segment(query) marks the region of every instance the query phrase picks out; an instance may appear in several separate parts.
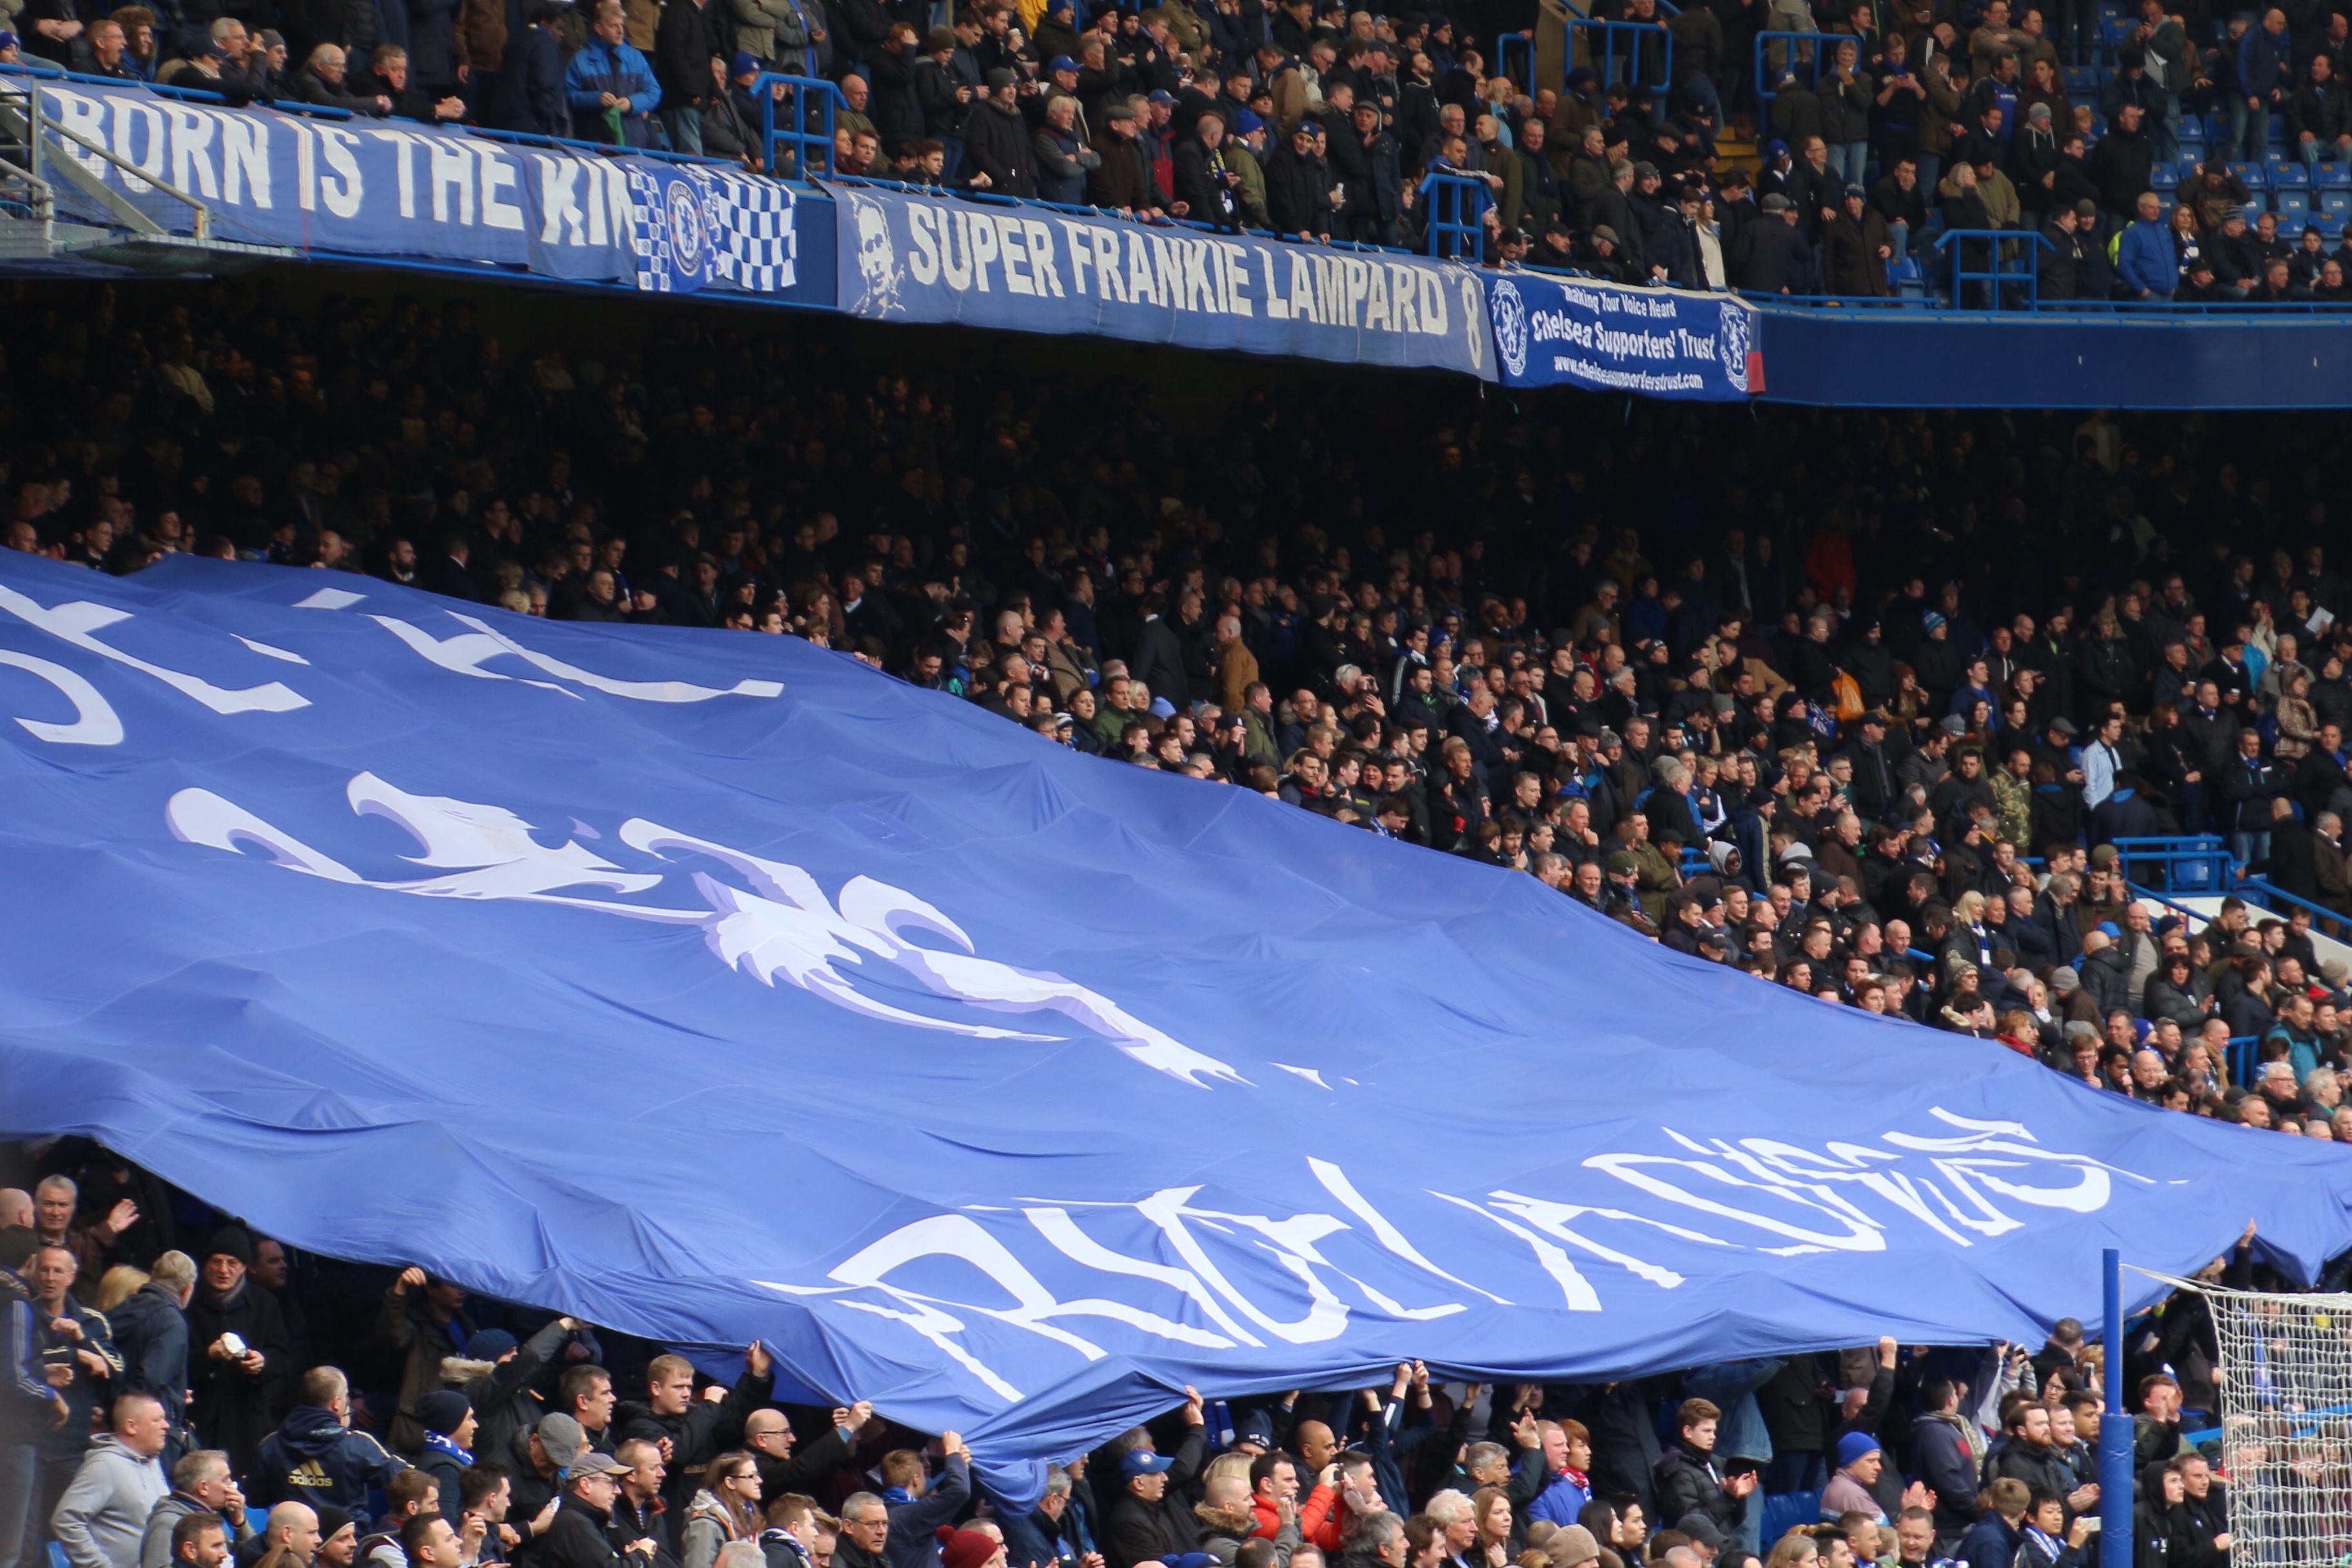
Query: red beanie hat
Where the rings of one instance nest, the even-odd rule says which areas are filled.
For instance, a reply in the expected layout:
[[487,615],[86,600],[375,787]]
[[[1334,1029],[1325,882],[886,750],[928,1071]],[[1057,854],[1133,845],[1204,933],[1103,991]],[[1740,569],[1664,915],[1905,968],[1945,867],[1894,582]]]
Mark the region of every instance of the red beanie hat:
[[945,1568],[982,1568],[999,1551],[998,1543],[989,1536],[977,1531],[941,1526],[937,1532],[940,1556]]

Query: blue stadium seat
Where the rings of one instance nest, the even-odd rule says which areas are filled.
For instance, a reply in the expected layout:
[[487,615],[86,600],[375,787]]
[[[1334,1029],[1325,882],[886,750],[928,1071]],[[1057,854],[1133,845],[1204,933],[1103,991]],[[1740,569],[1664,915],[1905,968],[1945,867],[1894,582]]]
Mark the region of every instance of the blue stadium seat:
[[2284,116],[2278,114],[2268,115],[2267,129],[2267,139],[2272,148],[2282,147],[2287,143],[2288,132]]
[[2308,170],[2298,161],[2271,163],[2267,167],[2268,183],[2273,191],[2298,190],[2308,190],[2312,184]]
[[2070,97],[2078,100],[2087,98],[2095,98],[2099,89],[2095,67],[2070,66],[2063,68],[2063,73],[2064,85]]
[[2329,225],[2340,225],[2352,218],[2352,189],[2339,188],[2324,188],[2316,193],[2318,212]]
[[46,1561],[49,1568],[71,1568],[70,1559],[62,1544],[54,1541],[47,1542]]
[[2201,155],[2192,157],[2185,150],[2178,164],[2177,179],[2182,181],[2192,180],[2199,174],[2202,162]]
[[1790,1529],[1801,1525],[1808,1526],[1819,1522],[1821,1492],[1812,1491],[1784,1494],[1766,1494],[1762,1513],[1762,1535],[1765,1540],[1776,1541]]
[[2320,188],[2352,188],[2352,166],[2332,162],[2321,162],[2313,167],[2314,184]]
[[2272,210],[2272,197],[2270,193],[2263,189],[2255,189],[2251,191],[2247,201],[2244,205],[2250,224],[2255,216],[2265,210]]
[[2252,192],[2260,193],[2268,189],[2268,179],[2265,164],[2232,162],[2227,165]]
[[2274,231],[2281,239],[2291,242],[2298,241],[2307,221],[2305,216],[2283,214],[2278,216]]

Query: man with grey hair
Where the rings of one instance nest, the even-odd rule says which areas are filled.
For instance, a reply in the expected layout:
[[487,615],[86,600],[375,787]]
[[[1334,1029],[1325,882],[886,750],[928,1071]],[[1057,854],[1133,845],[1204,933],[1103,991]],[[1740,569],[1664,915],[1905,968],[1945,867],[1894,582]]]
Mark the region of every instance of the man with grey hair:
[[179,1520],[194,1514],[219,1520],[231,1544],[251,1539],[257,1533],[240,1489],[231,1474],[229,1455],[219,1449],[195,1449],[183,1455],[171,1470],[172,1492],[155,1505],[146,1522],[140,1548],[140,1568],[168,1568],[173,1559],[173,1535]]
[[1402,1518],[1385,1510],[1359,1516],[1347,1535],[1347,1559],[1369,1568],[1376,1563],[1389,1568],[1406,1568],[1408,1547]]

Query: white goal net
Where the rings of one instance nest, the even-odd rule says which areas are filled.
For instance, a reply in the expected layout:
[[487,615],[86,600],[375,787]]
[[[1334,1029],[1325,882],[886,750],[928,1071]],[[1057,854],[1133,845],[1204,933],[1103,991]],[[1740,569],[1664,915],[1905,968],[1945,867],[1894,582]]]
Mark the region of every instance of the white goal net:
[[2335,1568],[2352,1562],[2352,1295],[2268,1295],[2200,1287],[2210,1308],[2220,1346],[2221,1470],[2227,1479],[2231,1568]]

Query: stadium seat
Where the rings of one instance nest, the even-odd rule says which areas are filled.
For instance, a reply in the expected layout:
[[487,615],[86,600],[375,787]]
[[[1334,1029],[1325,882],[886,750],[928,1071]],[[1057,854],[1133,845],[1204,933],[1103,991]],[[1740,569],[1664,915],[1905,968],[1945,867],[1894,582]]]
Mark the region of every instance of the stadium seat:
[[2251,191],[2244,206],[2250,225],[2257,215],[2266,210],[2272,210],[2272,198],[2270,193],[2262,188]]
[[2063,67],[2063,82],[2070,98],[2079,100],[2095,98],[2100,89],[2094,68],[2080,66]]
[[2231,162],[2227,166],[2252,192],[2261,193],[2268,188],[2266,165],[2259,163]]
[[1767,1494],[1763,1502],[1762,1531],[1764,1539],[1776,1541],[1790,1528],[1819,1523],[1821,1491],[1809,1491],[1785,1494]]
[[2295,190],[2275,192],[2272,209],[2277,217],[2283,234],[2291,216],[2299,227],[2308,217],[2312,207],[2308,193]]
[[2266,171],[2269,184],[2273,191],[2308,190],[2312,184],[2308,170],[2301,162],[2274,162],[2268,165]]
[[2321,188],[2352,188],[2352,166],[2338,163],[2322,162],[2313,167],[2314,184]]
[[2352,189],[2334,188],[2324,188],[2316,193],[2318,211],[2325,222],[2331,226],[2339,226],[2352,218]]

